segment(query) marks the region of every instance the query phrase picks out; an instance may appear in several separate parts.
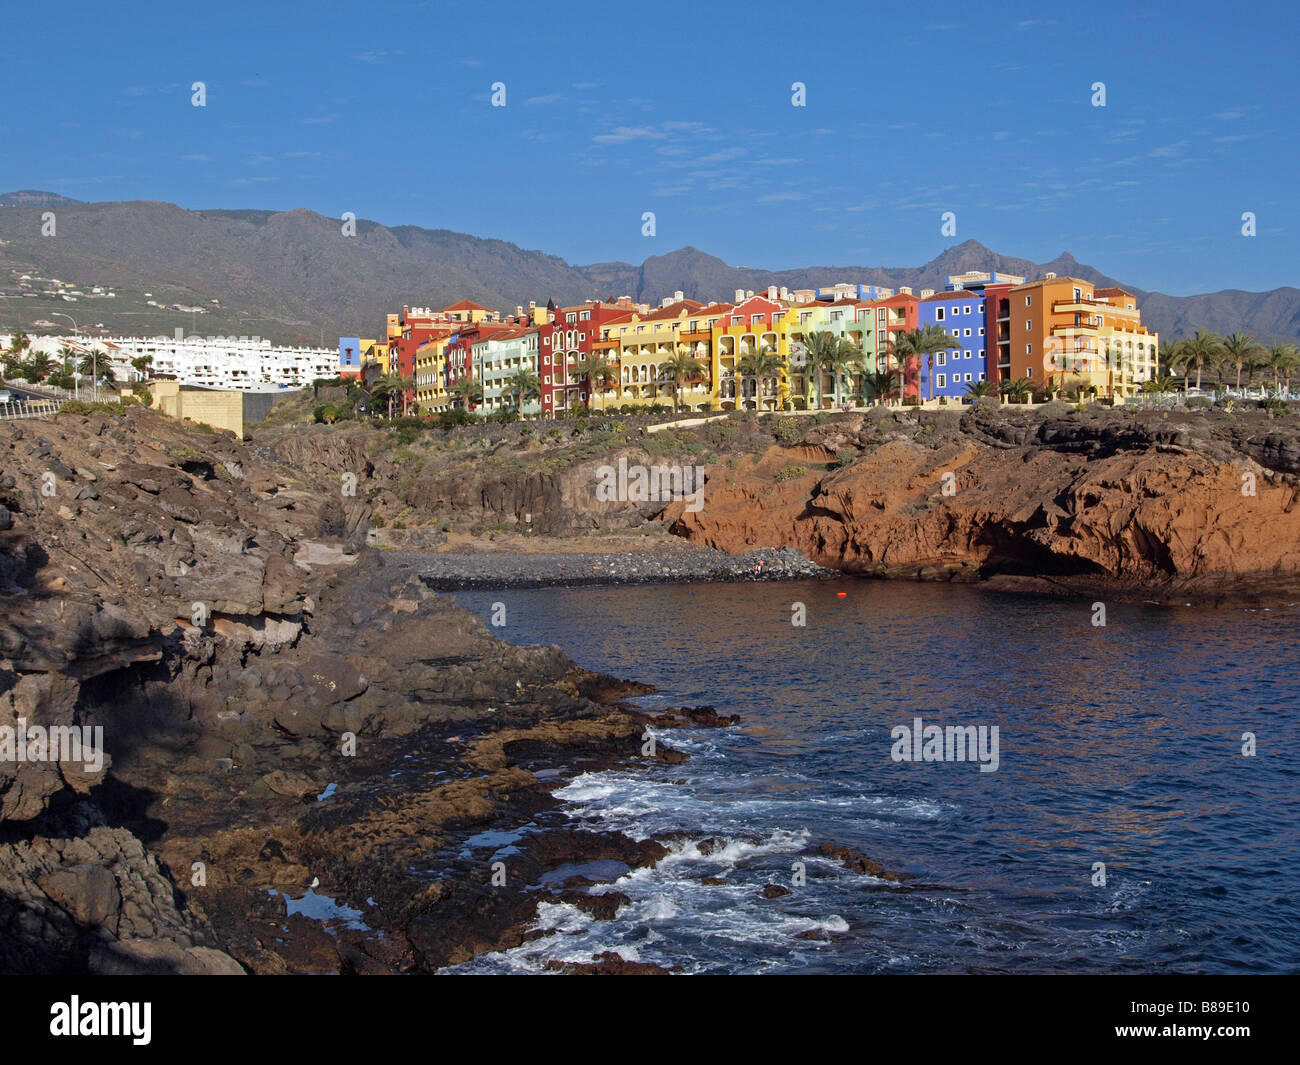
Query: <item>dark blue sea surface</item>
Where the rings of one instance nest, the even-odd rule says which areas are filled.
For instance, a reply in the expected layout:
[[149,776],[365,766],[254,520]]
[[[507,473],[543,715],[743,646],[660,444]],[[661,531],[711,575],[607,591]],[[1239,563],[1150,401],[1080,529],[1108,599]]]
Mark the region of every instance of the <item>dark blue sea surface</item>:
[[[847,581],[584,588],[461,593],[457,600],[488,622],[494,602],[506,603],[508,626],[492,630],[512,642],[557,644],[584,667],[657,685],[642,707],[708,704],[742,717],[735,729],[659,732],[659,739],[691,754],[686,764],[584,774],[557,792],[574,821],[639,837],[669,832],[689,833],[655,869],[633,871],[610,886],[633,900],[608,922],[566,905],[542,905],[543,938],[460,966],[460,972],[542,970],[550,959],[585,961],[606,950],[689,972],[1295,972],[1300,970],[1300,603],[1271,610],[1107,606],[1106,626],[1095,627],[1091,602],[1010,596],[967,586]],[[924,724],[999,726],[999,768],[982,773],[977,762],[902,762],[891,759],[891,728]],[[803,853],[825,841],[854,848],[909,878],[901,885],[849,871],[835,861]],[[795,602],[806,604],[806,627],[791,626]],[[760,897],[767,883],[791,890],[777,899]],[[1256,755],[1241,753],[1246,732],[1255,734]],[[796,885],[794,863],[803,861],[806,881]]]

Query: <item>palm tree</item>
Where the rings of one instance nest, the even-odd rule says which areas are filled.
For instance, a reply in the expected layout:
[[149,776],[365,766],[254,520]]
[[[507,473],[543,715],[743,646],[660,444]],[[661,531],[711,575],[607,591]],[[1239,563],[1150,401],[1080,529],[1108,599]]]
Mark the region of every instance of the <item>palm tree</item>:
[[599,386],[602,392],[602,410],[603,408],[603,393],[609,389],[611,380],[618,388],[618,371],[610,361],[597,354],[588,354],[576,368],[576,373],[580,379],[585,377],[589,384],[587,392],[587,405],[590,410],[591,391]]
[[402,409],[404,417],[408,412],[410,400],[413,392],[416,386],[416,382],[413,378],[401,376],[400,374],[395,377],[395,387],[400,395],[402,403]]
[[396,397],[396,377],[392,375],[381,375],[373,381],[370,387],[370,408],[372,412],[382,407],[387,407],[387,417],[391,419],[393,403]]
[[1178,364],[1178,351],[1177,342],[1165,340],[1159,346],[1157,357],[1156,373],[1158,377],[1162,370],[1168,371]]
[[[92,378],[92,388],[98,390],[100,380],[111,389],[116,383],[115,377],[110,361],[106,358],[104,366],[98,366],[97,351],[88,351],[83,354],[78,365],[78,372]],[[97,374],[99,380],[94,380]]]
[[869,356],[862,359],[862,375],[864,395],[868,392],[876,403],[886,401],[891,390],[894,380],[894,375],[891,371],[872,369],[867,365],[875,359]]
[[130,360],[133,368],[140,374],[142,379],[148,378],[150,370],[154,361],[153,356],[146,354]]
[[1278,344],[1269,348],[1261,364],[1272,371],[1274,379],[1274,392],[1280,392],[1280,374],[1284,371],[1289,374],[1290,370],[1300,363],[1300,350],[1295,345],[1287,344]]
[[905,398],[909,367],[915,359],[919,367],[919,361],[922,357],[960,347],[960,343],[941,326],[930,325],[923,328],[901,331],[890,337],[888,352],[898,363],[895,372],[901,380],[900,395]]
[[673,390],[673,403],[674,415],[678,412],[680,391],[683,385],[700,379],[706,375],[706,370],[702,362],[691,355],[686,347],[679,345],[675,353],[658,367],[659,380],[671,383]]
[[785,370],[785,358],[764,345],[758,352],[745,355],[740,361],[739,368],[742,377],[753,377],[755,381],[755,393],[756,403],[761,403],[761,385],[767,378],[779,381],[780,375]]
[[1016,402],[1022,402],[1032,391],[1032,385],[1028,379],[1024,377],[1006,381],[1001,384],[1001,393]]
[[815,375],[817,410],[822,408],[823,395],[822,386],[822,374],[833,362],[840,339],[834,334],[827,331],[813,331],[807,335],[805,342],[807,366]]
[[835,408],[841,407],[841,383],[847,385],[848,376],[859,361],[860,351],[848,337],[840,336],[832,352],[828,355],[826,365],[832,374],[835,392]]
[[1176,386],[1175,380],[1167,374],[1161,374],[1155,378],[1147,381],[1142,386],[1142,392],[1161,394],[1175,390]]
[[54,366],[53,360],[45,351],[37,351],[27,363],[29,379],[35,382],[39,382],[49,375]]
[[20,357],[30,346],[30,340],[27,334],[23,330],[19,329],[14,332],[11,337],[9,350],[13,354]]
[[1222,340],[1222,346],[1227,362],[1236,365],[1236,390],[1240,391],[1242,369],[1246,366],[1253,367],[1259,364],[1259,360],[1266,350],[1250,335],[1235,332]]
[[1175,346],[1175,364],[1184,367],[1196,366],[1196,388],[1200,391],[1203,371],[1208,365],[1212,369],[1224,353],[1222,338],[1217,334],[1200,328],[1193,337],[1180,339]]
[[481,389],[478,383],[468,376],[461,376],[451,384],[448,390],[461,405],[463,409],[469,412],[475,404],[481,403],[483,398]]
[[521,367],[507,380],[506,384],[510,391],[517,398],[517,409],[522,417],[524,404],[527,399],[540,398],[540,382],[536,372],[530,369]]
[[966,394],[974,399],[991,396],[995,395],[993,386],[991,382],[987,380],[978,380],[967,384],[965,390]]

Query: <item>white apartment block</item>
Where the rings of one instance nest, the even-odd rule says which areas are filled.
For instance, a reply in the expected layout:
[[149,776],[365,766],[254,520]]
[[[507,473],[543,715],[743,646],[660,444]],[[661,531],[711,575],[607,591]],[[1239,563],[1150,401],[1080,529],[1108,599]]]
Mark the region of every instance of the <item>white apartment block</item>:
[[100,342],[115,347],[114,360],[129,369],[130,360],[142,356],[153,356],[151,376],[173,378],[184,385],[252,392],[267,392],[282,388],[308,386],[315,378],[335,378],[339,371],[339,355],[337,349],[273,346],[270,340],[257,337],[162,337],[112,337]]

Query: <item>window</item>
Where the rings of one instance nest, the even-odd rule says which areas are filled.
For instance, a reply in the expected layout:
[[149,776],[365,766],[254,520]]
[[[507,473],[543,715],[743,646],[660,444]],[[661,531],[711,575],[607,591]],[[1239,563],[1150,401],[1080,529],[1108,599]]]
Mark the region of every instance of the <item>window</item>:
[[1030,344],[1026,344],[1026,354],[1031,356],[1032,352],[1032,343],[1028,343]]
[[763,315],[759,314],[751,315],[750,320],[751,324],[759,324],[763,322]]
[[946,374],[936,374],[936,388],[942,388],[946,387]]
[[985,373],[978,373],[978,380],[982,382],[986,380],[986,376]]
[[972,382],[972,373],[964,373],[964,382]]
[[953,337],[960,337],[961,331],[959,327],[954,327],[949,331]]
[[946,355],[943,351],[936,354],[936,364],[939,366],[945,366]]
[[977,335],[981,336],[985,336],[985,327],[978,327],[978,333]]
[[968,315],[971,313],[970,305],[965,305],[962,310],[962,313]]
[[743,320],[743,316],[732,316],[731,323],[734,327],[735,326],[741,325]]
[[583,311],[580,315],[580,320],[585,321],[590,319],[590,311]]
[[574,313],[570,313],[566,315],[566,322],[571,323],[575,322],[576,318]]
[[965,337],[969,337],[973,334],[971,328],[965,328],[963,334]]
[[945,309],[942,307],[938,307],[936,310],[936,321],[943,321],[945,316]]
[[1033,326],[1032,325],[1032,319],[1027,319],[1026,322],[1026,327],[1025,325],[1026,330],[1032,330]]
[[982,359],[986,357],[986,353],[985,349],[979,349],[979,357]]

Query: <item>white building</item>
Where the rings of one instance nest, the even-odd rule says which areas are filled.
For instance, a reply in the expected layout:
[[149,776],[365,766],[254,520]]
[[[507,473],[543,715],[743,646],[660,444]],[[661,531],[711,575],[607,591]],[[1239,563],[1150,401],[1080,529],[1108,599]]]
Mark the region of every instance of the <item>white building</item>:
[[[484,413],[516,407],[519,398],[511,390],[511,380],[521,369],[537,373],[537,359],[539,330],[535,327],[520,327],[503,331],[475,344],[473,348],[473,363],[475,374],[482,386]],[[523,414],[534,415],[540,413],[540,402],[537,396],[524,400]]]
[[143,356],[152,356],[151,376],[173,378],[182,384],[254,392],[272,391],[279,388],[308,386],[315,378],[334,378],[339,374],[338,353],[335,349],[273,346],[269,340],[256,337],[134,337],[113,337],[99,342],[116,348],[114,362],[129,368],[131,360]]

